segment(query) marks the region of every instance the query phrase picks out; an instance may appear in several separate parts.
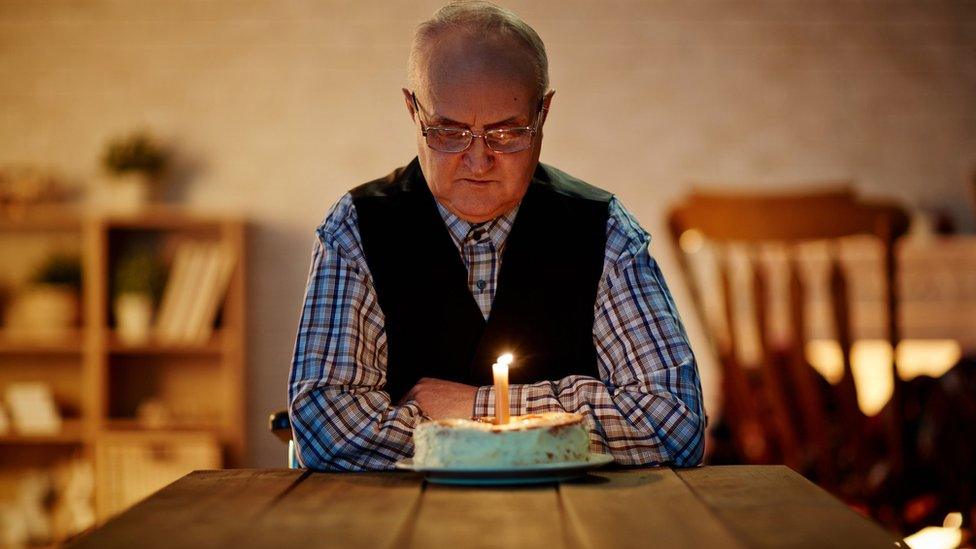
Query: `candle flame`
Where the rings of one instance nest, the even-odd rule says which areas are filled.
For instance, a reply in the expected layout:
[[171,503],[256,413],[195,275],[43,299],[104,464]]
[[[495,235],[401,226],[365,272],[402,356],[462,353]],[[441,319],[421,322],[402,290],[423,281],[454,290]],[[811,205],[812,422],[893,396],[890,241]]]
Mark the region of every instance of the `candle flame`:
[[505,365],[509,365],[513,362],[514,358],[511,353],[505,353],[497,358],[497,363]]

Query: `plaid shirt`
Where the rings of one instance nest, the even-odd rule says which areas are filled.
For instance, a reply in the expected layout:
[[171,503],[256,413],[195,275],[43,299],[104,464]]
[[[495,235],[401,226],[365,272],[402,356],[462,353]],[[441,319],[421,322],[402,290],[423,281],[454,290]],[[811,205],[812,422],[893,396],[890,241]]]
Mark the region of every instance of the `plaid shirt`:
[[[600,379],[579,375],[535,383],[510,385],[511,414],[569,411],[583,414],[590,433],[591,451],[612,454],[617,463],[632,465],[667,464],[697,466],[703,455],[705,418],[697,366],[673,301],[648,247],[650,237],[614,197],[610,202],[604,268],[594,308],[593,339],[597,353]],[[419,422],[428,419],[414,401],[394,406],[385,390],[387,349],[384,315],[378,303],[361,244],[356,211],[349,193],[333,206],[317,233],[289,383],[290,416],[301,464],[319,470],[391,469],[396,461],[413,455],[412,431]],[[439,205],[441,215],[468,269],[468,285],[485,318],[489,315],[506,240],[517,210],[480,225],[471,225]],[[472,415],[493,415],[494,387],[479,387]]]

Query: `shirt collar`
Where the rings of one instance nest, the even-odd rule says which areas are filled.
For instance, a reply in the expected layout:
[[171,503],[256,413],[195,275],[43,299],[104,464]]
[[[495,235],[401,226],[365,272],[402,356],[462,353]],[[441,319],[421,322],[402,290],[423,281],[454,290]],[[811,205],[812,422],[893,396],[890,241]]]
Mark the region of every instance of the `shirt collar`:
[[435,200],[441,216],[456,246],[461,249],[466,241],[479,242],[490,240],[494,245],[496,250],[500,250],[510,232],[519,208],[519,204],[504,214],[486,222],[475,224],[465,221],[446,208],[439,202]]

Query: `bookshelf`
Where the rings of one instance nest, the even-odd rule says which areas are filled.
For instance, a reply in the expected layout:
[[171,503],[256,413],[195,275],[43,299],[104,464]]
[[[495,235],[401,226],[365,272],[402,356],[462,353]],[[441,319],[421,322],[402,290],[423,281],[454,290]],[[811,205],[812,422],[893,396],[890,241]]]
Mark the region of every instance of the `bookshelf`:
[[[0,216],[0,264],[35,263],[45,250],[65,249],[78,254],[82,264],[79,324],[53,338],[31,339],[7,330],[0,315],[0,401],[10,383],[39,380],[51,388],[63,420],[61,432],[50,435],[18,434],[13,426],[0,436],[0,477],[16,476],[25,470],[48,467],[68,458],[85,458],[99,471],[99,462],[134,455],[130,450],[109,454],[101,448],[147,447],[146,455],[180,455],[181,450],[166,450],[181,440],[216,441],[218,453],[216,466],[241,466],[245,456],[245,224],[241,218],[159,207],[135,214],[98,214],[55,208],[40,210],[18,217]],[[230,253],[225,292],[213,291],[217,320],[206,323],[206,334],[197,340],[166,343],[155,335],[145,342],[130,345],[118,336],[112,305],[113,273],[124,249],[135,247],[154,251],[167,265],[184,242],[211,243]],[[96,479],[94,495],[100,522],[108,518],[103,510],[118,511],[117,494],[106,494],[108,484]],[[162,421],[148,422],[138,412],[147,401],[167,411]],[[9,273],[29,270],[23,266],[10,268]],[[191,455],[212,455],[205,448]]]

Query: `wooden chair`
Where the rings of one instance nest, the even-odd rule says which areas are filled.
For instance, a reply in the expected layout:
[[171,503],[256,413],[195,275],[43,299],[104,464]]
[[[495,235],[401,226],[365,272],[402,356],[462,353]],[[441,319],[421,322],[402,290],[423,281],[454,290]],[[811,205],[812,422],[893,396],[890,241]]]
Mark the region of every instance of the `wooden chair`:
[[299,468],[297,459],[295,443],[293,439],[293,434],[290,422],[290,418],[287,410],[281,409],[270,414],[268,426],[271,433],[280,440],[288,445],[287,454],[287,463],[289,469]]
[[[832,241],[854,235],[874,235],[883,245],[887,337],[893,346],[898,340],[893,242],[908,229],[908,216],[899,208],[890,204],[861,202],[849,188],[837,187],[796,194],[730,194],[694,192],[670,212],[669,223],[676,254],[723,370],[723,421],[731,432],[731,438],[738,460],[753,463],[784,463],[837,492],[843,492],[844,462],[863,473],[864,479],[881,452],[893,475],[899,473],[903,463],[897,374],[894,394],[881,418],[867,418],[858,407],[850,360],[852,341],[847,277],[836,254],[829,258],[829,289],[835,335],[843,357],[843,376],[838,384],[830,388],[806,361],[806,287],[794,252],[806,241]],[[790,335],[788,342],[770,340],[769,273],[754,255],[758,247],[773,244],[786,252],[789,275],[787,328]],[[750,320],[754,323],[758,349],[756,365],[742,363],[743,335],[735,308],[743,295],[736,295],[729,261],[735,248],[745,250],[752,296]],[[715,306],[709,309],[686,250],[706,241],[715,254],[724,330],[705,320],[715,316]],[[879,450],[866,434],[878,430],[885,447]]]

